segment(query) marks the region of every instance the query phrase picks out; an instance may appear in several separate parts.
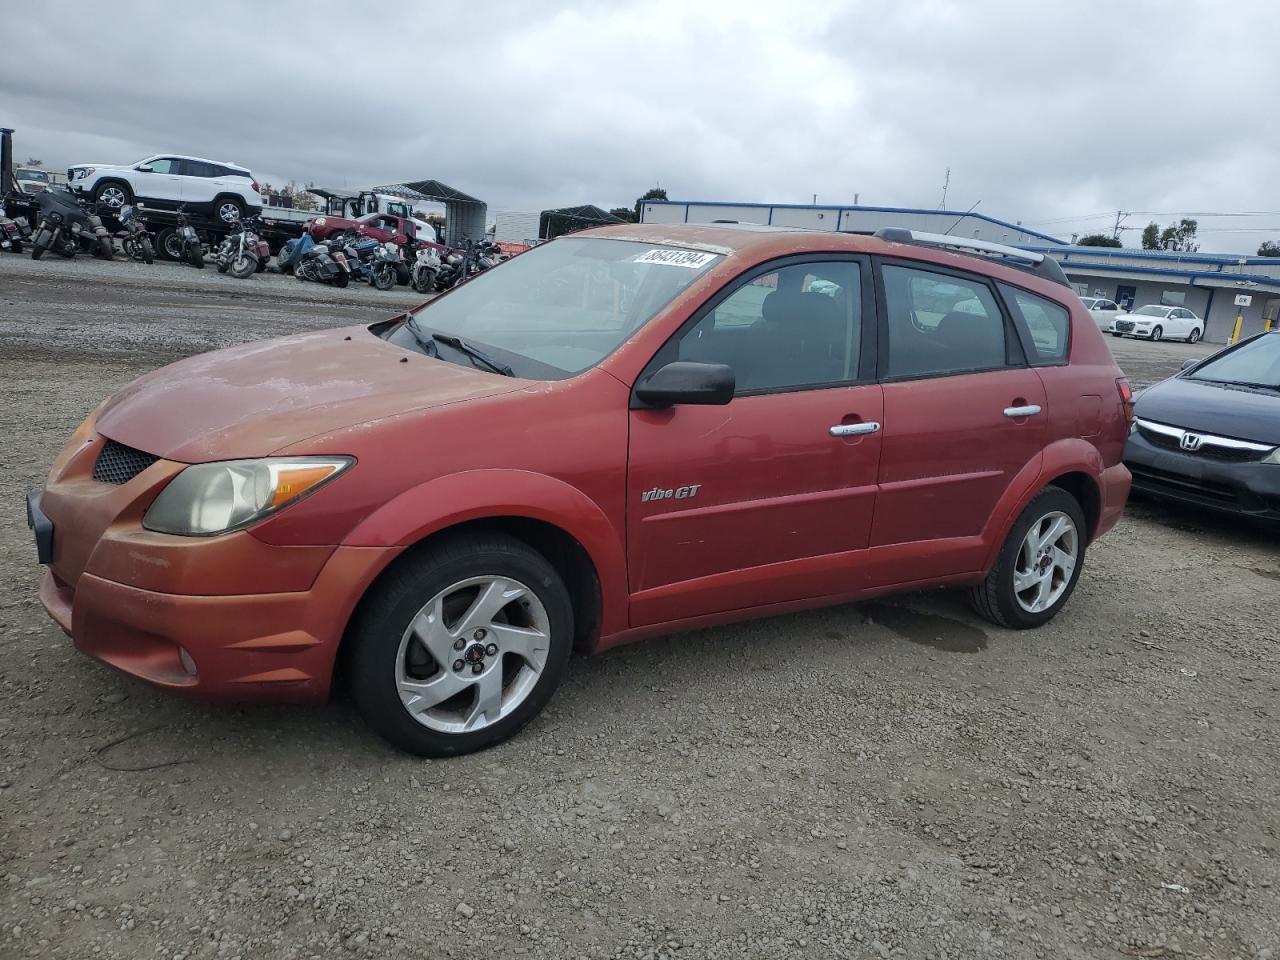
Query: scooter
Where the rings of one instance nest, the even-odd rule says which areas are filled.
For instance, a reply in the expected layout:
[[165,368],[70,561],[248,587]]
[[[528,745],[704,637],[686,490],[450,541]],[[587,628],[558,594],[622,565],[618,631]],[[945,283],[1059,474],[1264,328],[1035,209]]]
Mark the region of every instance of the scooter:
[[115,235],[123,252],[131,261],[142,261],[150,265],[154,262],[155,252],[146,228],[146,224],[139,211],[141,204],[137,208],[127,204],[121,207],[118,217],[122,228]]

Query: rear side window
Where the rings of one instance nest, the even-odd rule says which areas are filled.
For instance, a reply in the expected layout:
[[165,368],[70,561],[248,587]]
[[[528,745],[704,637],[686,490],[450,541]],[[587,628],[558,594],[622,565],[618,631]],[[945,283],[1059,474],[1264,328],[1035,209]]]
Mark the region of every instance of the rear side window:
[[203,161],[193,160],[183,160],[183,173],[188,176],[207,178],[216,176],[216,169],[214,165]]
[[1001,291],[1012,310],[1020,317],[1030,338],[1029,359],[1032,365],[1051,365],[1066,362],[1068,354],[1070,330],[1070,318],[1068,310],[1052,301],[1020,289],[1000,284]]
[[888,377],[925,377],[995,369],[1005,367],[1007,355],[1003,317],[992,293],[984,282],[907,267],[887,265],[881,269],[885,292],[888,337]]

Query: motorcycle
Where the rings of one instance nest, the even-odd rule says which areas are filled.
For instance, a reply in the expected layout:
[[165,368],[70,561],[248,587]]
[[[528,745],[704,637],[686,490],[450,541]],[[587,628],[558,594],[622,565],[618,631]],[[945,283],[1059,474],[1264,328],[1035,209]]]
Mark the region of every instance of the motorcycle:
[[380,245],[372,254],[369,265],[369,282],[377,289],[385,291],[393,289],[397,285],[399,267],[402,263],[399,246],[392,242],[387,242]]
[[197,268],[204,268],[205,249],[194,227],[189,224],[184,205],[178,207],[176,213],[177,225],[173,235],[178,259],[185,260]]
[[239,279],[245,279],[257,272],[270,256],[269,246],[266,241],[261,239],[254,228],[259,223],[254,219],[242,219],[239,223],[239,228],[226,237],[214,252],[214,256],[218,271],[222,273],[229,273]]
[[25,220],[21,221],[8,217],[4,204],[0,201],[0,249],[17,253],[22,252],[24,242],[28,241],[31,235],[31,229]]
[[442,266],[442,262],[439,254],[435,248],[423,246],[417,250],[415,261],[411,269],[411,282],[413,287],[417,292],[425,294],[432,292],[436,289],[436,282]]
[[451,288],[465,278],[467,256],[464,252],[452,249],[446,252],[442,258],[436,281],[436,291],[443,292]]
[[323,283],[342,288],[348,285],[349,275],[332,256],[327,243],[317,243],[309,250],[295,266],[294,273],[299,280],[306,280]]
[[127,204],[121,207],[118,218],[122,227],[115,235],[124,254],[131,260],[136,261],[140,260],[148,264],[154,263],[155,252],[147,231],[145,222],[136,207]]
[[38,203],[40,221],[32,241],[32,259],[39,260],[47,249],[52,249],[63,257],[72,258],[78,251],[81,238],[96,245],[95,254],[109,260],[114,258],[114,247],[109,234],[96,213],[87,210],[66,190],[51,188],[40,192]]

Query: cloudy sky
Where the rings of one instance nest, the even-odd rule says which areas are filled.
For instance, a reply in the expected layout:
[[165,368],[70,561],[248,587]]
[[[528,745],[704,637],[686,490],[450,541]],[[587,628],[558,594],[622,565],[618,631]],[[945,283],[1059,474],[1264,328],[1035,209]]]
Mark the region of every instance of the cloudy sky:
[[1063,238],[1112,226],[1116,210],[1132,211],[1123,240],[1133,246],[1144,223],[1200,213],[1202,249],[1252,253],[1262,239],[1280,239],[1280,127],[1271,104],[1280,85],[1280,5],[1273,2],[869,2],[719,1],[394,3],[382,15],[353,2],[157,4],[115,1],[73,15],[5,17],[6,48],[39,58],[0,57],[0,124],[17,128],[15,152],[59,168],[73,162],[129,162],[155,152],[178,152],[244,163],[262,180],[356,186],[432,177],[479,197],[495,209],[535,210],[566,204],[627,205],[656,183],[674,198],[828,203],[937,207],[948,167],[947,207],[1017,220]]

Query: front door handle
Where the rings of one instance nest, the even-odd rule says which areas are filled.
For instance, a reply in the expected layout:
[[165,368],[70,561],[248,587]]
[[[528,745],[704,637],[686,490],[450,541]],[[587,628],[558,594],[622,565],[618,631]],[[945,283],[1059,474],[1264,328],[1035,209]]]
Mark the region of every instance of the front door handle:
[[856,422],[858,423],[839,424],[829,427],[830,436],[839,437],[872,434],[879,432],[881,428],[880,422]]
[[1032,416],[1041,412],[1041,406],[1033,404],[1019,406],[1013,406],[1005,408],[1003,412],[1005,417],[1016,418],[1020,418]]

